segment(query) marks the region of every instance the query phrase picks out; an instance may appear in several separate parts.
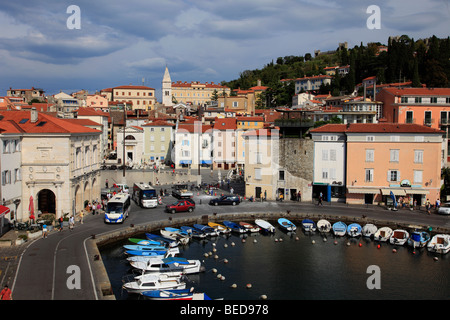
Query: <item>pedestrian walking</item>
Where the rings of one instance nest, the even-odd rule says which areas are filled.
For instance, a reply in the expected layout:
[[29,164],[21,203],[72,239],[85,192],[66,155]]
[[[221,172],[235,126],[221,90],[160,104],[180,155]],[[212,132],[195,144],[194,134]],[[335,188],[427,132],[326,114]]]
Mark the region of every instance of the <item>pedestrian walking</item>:
[[301,202],[301,192],[299,189],[297,196],[297,202]]
[[59,219],[59,225],[60,223],[59,231],[63,231],[63,220],[62,215]]
[[230,193],[233,194],[234,190],[232,186],[230,189]]
[[428,198],[426,201],[426,208],[428,215],[431,215],[431,204]]
[[74,218],[72,215],[69,220],[69,228],[72,232],[74,225]]
[[80,220],[81,224],[85,223],[83,221],[83,210],[81,210],[80,213]]
[[0,300],[12,300],[12,292],[9,288],[7,284],[5,284],[4,288],[0,293]]
[[47,238],[48,232],[47,226],[48,225],[44,224],[42,226],[42,231],[43,239]]

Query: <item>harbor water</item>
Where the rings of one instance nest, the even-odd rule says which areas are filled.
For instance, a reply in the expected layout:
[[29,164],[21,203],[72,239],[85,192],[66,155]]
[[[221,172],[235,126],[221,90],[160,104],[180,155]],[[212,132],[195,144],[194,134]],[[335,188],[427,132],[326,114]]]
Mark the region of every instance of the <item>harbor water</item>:
[[[203,292],[213,299],[222,298],[226,300],[256,300],[264,298],[272,300],[339,300],[343,299],[398,300],[429,300],[450,298],[450,254],[442,255],[428,252],[426,248],[414,248],[407,246],[397,246],[364,238],[335,237],[331,234],[305,233],[299,227],[295,233],[288,234],[279,229],[272,235],[259,233],[242,236],[233,234],[220,236],[205,240],[193,240],[187,245],[180,247],[180,257],[201,260],[205,268],[205,272],[186,276],[187,287],[194,287],[196,292]],[[143,299],[138,295],[129,295],[121,288],[124,277],[132,275],[132,269],[126,259],[123,247],[129,241],[123,241],[101,248],[101,255],[110,279],[114,294],[117,300],[132,299]]]

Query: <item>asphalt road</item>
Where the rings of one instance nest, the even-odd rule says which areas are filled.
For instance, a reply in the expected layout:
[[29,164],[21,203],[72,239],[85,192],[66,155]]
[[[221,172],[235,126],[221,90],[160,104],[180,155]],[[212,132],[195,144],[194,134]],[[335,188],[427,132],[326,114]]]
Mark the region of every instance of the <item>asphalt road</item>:
[[[129,218],[121,225],[108,225],[103,223],[103,215],[89,215],[84,218],[84,223],[77,222],[73,230],[52,231],[46,239],[37,239],[24,245],[16,269],[16,273],[12,287],[14,300],[96,300],[100,298],[94,288],[95,278],[92,268],[92,260],[85,243],[94,235],[126,228],[133,224],[137,225],[166,220],[170,217],[199,217],[216,213],[217,216],[234,213],[253,215],[264,213],[287,214],[300,213],[312,216],[362,218],[418,225],[445,228],[450,229],[450,217],[434,214],[428,216],[424,210],[419,211],[401,210],[394,212],[378,206],[360,206],[332,203],[319,207],[312,203],[300,203],[291,201],[279,202],[253,202],[245,201],[236,206],[210,206],[208,203],[211,196],[195,192],[194,197],[196,208],[193,213],[178,213],[173,215],[165,212],[162,206],[152,209],[141,209],[133,201]],[[176,200],[171,196],[163,198],[164,203],[170,203]],[[169,190],[169,186],[161,186]],[[219,194],[225,191],[219,190]]]

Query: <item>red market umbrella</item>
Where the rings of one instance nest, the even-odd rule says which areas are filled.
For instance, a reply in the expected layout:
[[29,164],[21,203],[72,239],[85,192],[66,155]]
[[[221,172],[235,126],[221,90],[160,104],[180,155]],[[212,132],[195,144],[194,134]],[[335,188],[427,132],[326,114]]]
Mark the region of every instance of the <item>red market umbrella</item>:
[[30,195],[29,211],[30,216],[29,218],[33,220],[35,219],[34,212],[34,208],[33,197],[31,196]]

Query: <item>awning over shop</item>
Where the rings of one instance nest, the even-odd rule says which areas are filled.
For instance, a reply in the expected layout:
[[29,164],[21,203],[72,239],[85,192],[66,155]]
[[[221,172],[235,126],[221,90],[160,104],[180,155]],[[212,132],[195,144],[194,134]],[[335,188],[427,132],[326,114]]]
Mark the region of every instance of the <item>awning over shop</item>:
[[180,160],[180,162],[178,163],[183,164],[192,164],[192,160]]
[[348,192],[348,193],[365,194],[378,194],[380,193],[380,189],[378,188],[367,188],[349,187],[347,188]]
[[406,194],[416,194],[425,195],[430,193],[429,190],[421,189],[405,189]]
[[212,164],[212,160],[201,160],[201,164]]
[[386,189],[381,189],[382,195],[386,195],[389,196],[391,191],[396,196],[405,196],[406,194],[405,190],[400,188],[384,188]]
[[7,207],[0,205],[0,217],[2,217],[9,213],[10,211],[11,210]]

